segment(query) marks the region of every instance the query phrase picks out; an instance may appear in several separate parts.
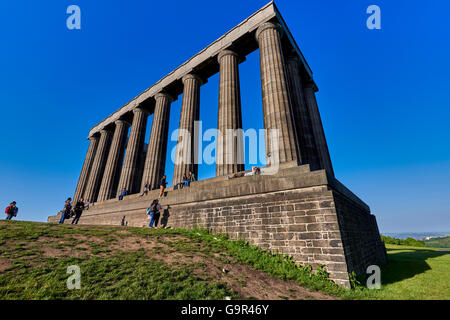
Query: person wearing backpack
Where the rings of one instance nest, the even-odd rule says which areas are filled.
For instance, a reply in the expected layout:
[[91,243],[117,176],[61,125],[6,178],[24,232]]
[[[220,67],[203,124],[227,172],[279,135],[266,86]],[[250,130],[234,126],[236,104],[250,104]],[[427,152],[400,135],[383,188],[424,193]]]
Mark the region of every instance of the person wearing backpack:
[[72,199],[69,197],[66,201],[64,207],[63,211],[62,209],[61,217],[59,223],[62,224],[63,224],[65,219],[69,219],[70,217],[70,213],[72,208],[71,201]]
[[18,212],[18,208],[15,201],[12,201],[9,206],[5,209],[5,214],[7,214],[6,220],[10,220],[13,218],[11,217],[16,217]]
[[157,227],[160,216],[161,205],[160,205],[158,200],[156,199],[155,199],[147,210],[147,215],[151,216],[150,217],[149,227],[152,228],[154,223],[156,228]]

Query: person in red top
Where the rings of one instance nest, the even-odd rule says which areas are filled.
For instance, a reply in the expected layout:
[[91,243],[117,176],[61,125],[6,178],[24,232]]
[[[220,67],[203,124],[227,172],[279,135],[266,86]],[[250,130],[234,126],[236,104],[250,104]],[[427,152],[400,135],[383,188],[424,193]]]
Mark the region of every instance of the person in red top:
[[12,201],[9,206],[5,209],[5,214],[7,214],[6,220],[10,220],[13,218],[11,217],[16,217],[18,212],[18,208],[15,201]]

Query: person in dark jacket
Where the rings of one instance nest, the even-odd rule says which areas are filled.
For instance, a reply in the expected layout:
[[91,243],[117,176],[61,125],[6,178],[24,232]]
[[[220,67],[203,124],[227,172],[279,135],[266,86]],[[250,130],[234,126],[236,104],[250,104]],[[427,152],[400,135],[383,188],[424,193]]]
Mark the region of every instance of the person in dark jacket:
[[63,211],[62,209],[61,217],[59,223],[62,224],[64,223],[64,220],[69,218],[70,217],[70,213],[72,208],[71,201],[72,199],[69,197],[66,201],[64,207]]
[[153,228],[153,224],[155,224],[155,228],[157,228],[160,216],[161,205],[159,203],[158,199],[155,199],[147,210],[147,215],[151,216],[150,217],[149,227],[152,228]]
[[72,224],[77,224],[79,220],[84,209],[84,201],[82,197],[80,200],[79,199],[75,205],[74,210],[75,216],[73,220],[72,219]]
[[167,184],[168,184],[166,180],[166,176],[164,174],[162,178],[160,181],[160,193],[159,198],[162,198],[164,196],[164,192]]
[[6,220],[10,220],[13,218],[11,217],[16,217],[18,212],[18,208],[15,201],[12,201],[9,206],[6,208],[5,212],[7,215]]
[[128,194],[128,190],[125,189],[127,188],[124,188],[118,198],[118,200],[122,200],[124,196],[127,196]]

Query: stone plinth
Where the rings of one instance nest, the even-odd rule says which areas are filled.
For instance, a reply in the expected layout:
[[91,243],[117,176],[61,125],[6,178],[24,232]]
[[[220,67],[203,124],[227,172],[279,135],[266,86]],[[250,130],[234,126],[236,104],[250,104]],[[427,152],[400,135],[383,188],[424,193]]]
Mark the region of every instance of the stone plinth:
[[[272,251],[277,251],[293,256],[294,260],[304,265],[309,264],[315,268],[321,264],[326,264],[331,278],[340,285],[349,286],[348,272],[364,273],[367,265],[385,263],[385,252],[379,236],[375,217],[371,214],[368,206],[336,180],[323,170],[311,171],[308,165],[285,168],[275,175],[265,175],[251,176],[227,180],[222,177],[193,182],[190,187],[175,191],[168,187],[167,197],[160,199],[164,211],[161,216],[171,228],[205,228],[215,232],[227,234],[233,239],[246,239],[253,244]],[[82,214],[79,224],[112,225],[120,225],[123,218],[129,226],[147,227],[146,209],[160,192],[156,190],[143,197],[132,195],[126,197],[121,201],[113,199],[96,204]],[[58,216],[49,217],[49,222],[57,222]]]

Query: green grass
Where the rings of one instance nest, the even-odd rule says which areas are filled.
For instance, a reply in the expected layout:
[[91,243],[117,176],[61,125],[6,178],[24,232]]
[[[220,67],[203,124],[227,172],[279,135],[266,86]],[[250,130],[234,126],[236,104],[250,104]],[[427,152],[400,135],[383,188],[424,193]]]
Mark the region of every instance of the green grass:
[[365,299],[387,299],[394,300],[398,299],[407,300],[450,299],[450,255],[434,249],[420,247],[416,247],[392,245],[386,245],[388,254],[388,264],[382,268],[381,278],[382,286],[381,290],[355,290],[355,294],[358,298]]
[[[370,290],[360,286],[352,290],[342,288],[329,281],[327,273],[320,268],[313,273],[310,266],[300,266],[294,263],[290,257],[265,251],[244,241],[232,241],[221,235],[213,235],[204,230],[127,228],[98,226],[74,226],[13,221],[0,223],[0,258],[10,263],[0,275],[0,299],[223,299],[227,296],[234,298],[252,298],[241,297],[224,283],[212,278],[203,259],[215,259],[218,263],[248,265],[253,269],[262,271],[274,278],[293,281],[307,288],[346,299],[450,299],[450,255],[432,249],[387,245],[389,263],[382,267],[382,290]],[[66,268],[70,265],[78,265],[82,271],[82,290],[68,290],[66,286],[67,275]],[[128,237],[133,237],[130,241],[151,240],[157,243],[149,250],[139,249],[115,249],[111,247],[119,244]],[[184,260],[175,260],[170,264],[154,258],[152,254],[156,257],[165,258],[178,254],[184,256]],[[57,256],[46,255],[44,250],[56,250]],[[246,281],[239,278],[239,284],[245,287]],[[86,240],[86,237],[95,237],[96,241]],[[194,258],[202,260],[194,263]]]

